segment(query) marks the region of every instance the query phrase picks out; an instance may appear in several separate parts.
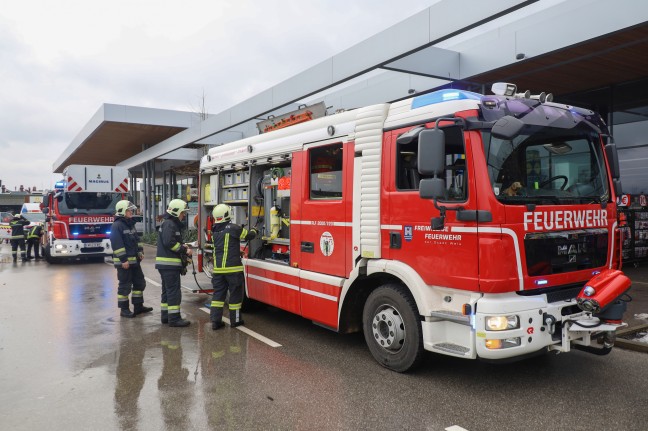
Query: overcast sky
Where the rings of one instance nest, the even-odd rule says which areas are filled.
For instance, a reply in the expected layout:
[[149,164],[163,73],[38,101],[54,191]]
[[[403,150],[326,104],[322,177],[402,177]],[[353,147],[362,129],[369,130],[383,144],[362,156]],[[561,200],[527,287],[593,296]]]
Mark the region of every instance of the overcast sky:
[[180,110],[197,111],[204,91],[208,113],[218,113],[310,67],[430,6],[436,0],[311,0],[305,1],[199,0],[174,1],[158,0],[103,1],[73,0],[46,0],[16,1],[0,0],[0,181],[12,190],[18,186],[48,188],[61,176],[52,172],[52,165],[103,103],[109,103]]

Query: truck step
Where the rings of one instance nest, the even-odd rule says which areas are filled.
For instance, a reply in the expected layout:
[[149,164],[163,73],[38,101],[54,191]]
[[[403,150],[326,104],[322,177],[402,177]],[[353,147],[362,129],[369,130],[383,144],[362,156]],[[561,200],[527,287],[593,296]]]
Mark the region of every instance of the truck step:
[[431,311],[431,317],[436,318],[442,320],[446,320],[467,325],[471,324],[470,323],[470,317],[464,315],[460,312],[448,310],[435,310]]
[[432,345],[433,349],[457,355],[466,355],[470,352],[469,348],[459,345],[451,343],[438,343]]

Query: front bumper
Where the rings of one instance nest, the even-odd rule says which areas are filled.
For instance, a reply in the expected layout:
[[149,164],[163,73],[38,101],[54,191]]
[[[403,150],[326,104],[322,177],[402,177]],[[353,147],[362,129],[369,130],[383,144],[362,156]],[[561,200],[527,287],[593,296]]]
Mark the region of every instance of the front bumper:
[[[521,297],[514,294],[506,294],[491,298],[485,297],[478,301],[478,313],[474,316],[476,356],[486,359],[504,359],[528,355],[543,349],[560,352],[569,352],[574,345],[597,348],[596,338],[598,334],[606,335],[606,339],[614,339],[610,334],[620,327],[626,326],[626,323],[611,324],[602,322],[591,314],[578,309],[575,299],[548,303],[544,294],[537,297]],[[486,317],[495,315],[519,315],[519,327],[515,329],[496,331],[486,330]],[[501,343],[487,340],[515,340],[520,343],[509,342],[507,348],[488,348]]]
[[100,238],[96,239],[83,241],[81,240],[67,240],[63,239],[54,241],[50,248],[50,253],[52,257],[62,258],[75,257],[95,257],[111,255],[112,251],[109,239],[103,239]]

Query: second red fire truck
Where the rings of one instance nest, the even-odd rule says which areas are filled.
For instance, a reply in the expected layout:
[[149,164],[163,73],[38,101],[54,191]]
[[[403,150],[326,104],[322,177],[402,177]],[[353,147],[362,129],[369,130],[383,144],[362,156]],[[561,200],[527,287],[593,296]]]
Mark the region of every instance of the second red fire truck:
[[425,350],[462,358],[496,360],[519,358],[547,351],[569,352],[573,347],[603,355],[612,349],[615,328],[621,326],[629,280],[620,270],[620,237],[614,198],[620,191],[618,154],[598,113],[553,102],[550,95],[517,94],[514,84],[494,84],[492,96],[459,90],[443,90],[388,104],[380,104],[324,117],[213,148],[201,161],[200,266],[208,268],[210,212],[214,205],[225,202],[232,207],[235,221],[262,233],[243,249],[247,297],[295,313],[340,333],[363,331],[370,351],[380,365],[403,372],[418,364]]
[[70,165],[64,171],[64,180],[56,183],[55,189],[47,192],[44,197],[42,207],[47,217],[42,241],[44,258],[50,263],[79,258],[94,258],[101,259],[113,253],[110,244],[110,229],[114,220],[115,206],[119,200],[126,199],[129,188],[128,171],[124,168],[110,166],[78,165]]

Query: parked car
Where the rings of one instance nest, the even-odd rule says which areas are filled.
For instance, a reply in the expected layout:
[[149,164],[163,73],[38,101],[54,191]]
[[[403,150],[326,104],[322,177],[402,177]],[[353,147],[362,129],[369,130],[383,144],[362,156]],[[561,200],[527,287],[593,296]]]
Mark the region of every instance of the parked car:
[[132,218],[136,221],[135,228],[138,234],[138,235],[142,236],[144,232],[144,227],[143,216],[141,215],[134,215]]

